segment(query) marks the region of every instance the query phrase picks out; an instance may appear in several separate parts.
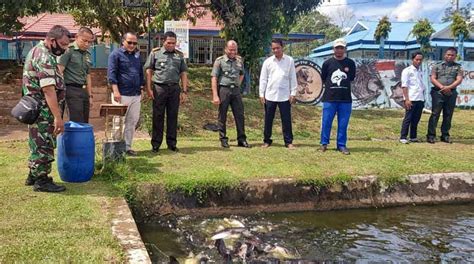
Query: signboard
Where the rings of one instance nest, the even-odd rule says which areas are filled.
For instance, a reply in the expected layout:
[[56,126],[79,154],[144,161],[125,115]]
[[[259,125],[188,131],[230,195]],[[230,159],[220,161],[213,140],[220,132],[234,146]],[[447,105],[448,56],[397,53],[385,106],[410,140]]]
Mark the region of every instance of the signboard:
[[314,62],[310,60],[296,60],[295,63],[296,72],[297,80],[297,88],[296,99],[299,103],[310,104],[317,104],[321,99],[323,92],[323,85],[321,75],[321,70],[319,66]]
[[176,43],[176,48],[182,52],[183,52],[185,58],[189,58],[189,25],[188,21],[165,21],[164,28],[164,32],[170,31],[174,32],[177,36]]

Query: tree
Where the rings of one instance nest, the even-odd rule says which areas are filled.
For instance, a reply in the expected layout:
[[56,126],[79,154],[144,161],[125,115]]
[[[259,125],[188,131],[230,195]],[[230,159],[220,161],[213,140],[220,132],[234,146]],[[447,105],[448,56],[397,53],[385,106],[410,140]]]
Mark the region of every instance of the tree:
[[460,10],[456,11],[453,6],[451,6],[445,9],[444,16],[441,21],[443,22],[447,22],[452,21],[454,12],[455,13],[459,13],[465,20],[469,20],[471,15],[471,13],[472,3],[468,3],[463,7],[459,8],[459,9]]
[[[133,31],[139,34],[145,33],[148,29],[147,12],[147,8],[133,8],[123,7],[122,0],[84,0],[75,2],[71,6],[71,13],[78,24],[85,26],[101,28],[103,34],[108,33],[113,41],[120,42],[120,35],[128,31]],[[162,0],[160,1],[150,0],[145,1],[151,5],[153,20],[150,27],[161,32],[164,26],[164,20],[178,20],[184,18],[193,21],[204,14],[204,10],[199,7],[206,7],[205,0]]]
[[344,31],[347,31],[348,27],[352,26],[354,22],[355,15],[353,11],[350,9],[346,7],[338,7],[335,12],[333,19],[338,26]]
[[420,44],[420,48],[421,52],[425,55],[429,53],[431,50],[430,40],[432,35],[435,31],[428,20],[428,19],[424,18],[426,19],[420,19],[414,26],[411,32],[411,34],[415,37],[417,42]]
[[2,0],[0,6],[0,32],[10,35],[21,30],[24,25],[20,20],[22,18],[26,16],[33,16],[45,12],[56,12],[61,10],[67,4],[73,0],[50,1],[46,0],[39,1],[35,0],[24,0],[20,1],[14,0],[10,1],[6,0]]
[[469,32],[468,24],[462,15],[456,12],[455,12],[452,17],[452,23],[450,26],[451,32],[453,36],[454,40],[455,43],[457,39],[461,40],[460,39],[464,37],[468,36]]
[[[315,41],[303,43],[296,43],[291,45],[291,55],[299,57],[300,56],[307,56],[310,50],[319,45],[329,42],[338,38],[342,36],[343,34],[342,30],[337,26],[331,22],[331,19],[327,16],[318,11],[314,10],[305,14],[301,14],[296,20],[296,21],[290,28],[290,32],[306,33],[317,34],[324,34],[325,36],[324,41]],[[290,46],[285,46],[285,52],[289,52]]]
[[384,58],[384,43],[388,36],[391,31],[391,23],[389,20],[388,16],[385,16],[380,19],[374,34],[375,41],[380,44],[379,53],[379,58],[382,59]]
[[463,17],[458,13],[457,12],[453,14],[452,19],[452,23],[450,26],[451,32],[453,36],[454,41],[454,45],[456,45],[456,40],[460,41],[459,42],[459,55],[461,60],[465,59],[464,58],[464,53],[463,44],[462,46],[465,37],[468,37],[469,33],[469,27],[467,23]]
[[264,48],[269,46],[273,32],[288,33],[291,26],[299,15],[311,11],[319,4],[319,0],[235,0],[211,0],[211,9],[214,15],[224,24],[223,35],[225,39],[233,39],[237,41],[239,45],[239,51],[245,60],[246,69],[255,69],[253,78],[257,76],[259,63],[258,58],[264,56]]

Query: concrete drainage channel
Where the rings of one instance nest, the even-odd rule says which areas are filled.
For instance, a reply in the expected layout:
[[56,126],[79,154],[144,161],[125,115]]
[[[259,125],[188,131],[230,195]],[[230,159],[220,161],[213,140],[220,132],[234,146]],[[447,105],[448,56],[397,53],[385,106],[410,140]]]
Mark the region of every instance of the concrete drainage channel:
[[[238,187],[222,189],[218,194],[214,191],[206,191],[199,197],[186,195],[179,192],[166,192],[160,184],[144,184],[139,187],[136,193],[136,202],[133,209],[135,218],[139,221],[153,221],[169,215],[179,216],[184,215],[192,215],[207,216],[249,214],[257,212],[273,212],[346,209],[359,208],[448,203],[458,203],[474,201],[474,172],[466,173],[448,173],[413,175],[407,177],[407,182],[386,186],[379,183],[376,176],[369,176],[359,177],[348,183],[335,184],[328,187],[317,187],[312,185],[299,183],[291,179],[277,179],[242,182]],[[118,211],[114,215],[118,216],[113,221],[113,232],[125,249],[130,263],[151,263],[127,204],[122,200],[112,209]]]

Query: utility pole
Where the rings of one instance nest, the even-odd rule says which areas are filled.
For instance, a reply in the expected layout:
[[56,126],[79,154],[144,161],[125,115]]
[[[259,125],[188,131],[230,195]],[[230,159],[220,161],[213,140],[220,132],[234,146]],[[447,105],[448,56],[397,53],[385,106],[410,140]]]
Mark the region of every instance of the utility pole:
[[455,8],[455,12],[459,12],[459,0],[452,0],[451,2]]

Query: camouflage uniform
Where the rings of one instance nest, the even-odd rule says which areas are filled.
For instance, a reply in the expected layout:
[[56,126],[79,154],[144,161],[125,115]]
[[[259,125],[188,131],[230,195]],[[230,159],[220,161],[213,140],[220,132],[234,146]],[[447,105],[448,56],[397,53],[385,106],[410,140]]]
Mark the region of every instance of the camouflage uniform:
[[53,133],[54,129],[54,118],[46,102],[42,88],[52,85],[56,86],[56,92],[59,106],[63,105],[65,92],[62,77],[58,71],[56,57],[50,53],[42,40],[40,43],[30,50],[26,58],[23,73],[23,84],[22,86],[23,94],[29,94],[38,99],[42,104],[39,117],[35,123],[29,126],[29,140],[30,156],[29,161],[30,177],[34,180],[41,178],[45,178],[51,171],[51,164],[54,160],[54,149],[56,145],[56,139]]

